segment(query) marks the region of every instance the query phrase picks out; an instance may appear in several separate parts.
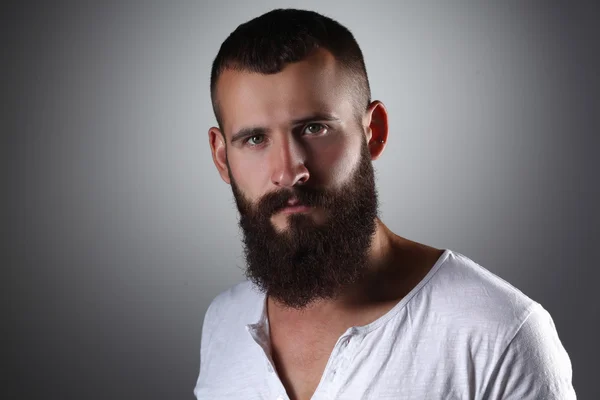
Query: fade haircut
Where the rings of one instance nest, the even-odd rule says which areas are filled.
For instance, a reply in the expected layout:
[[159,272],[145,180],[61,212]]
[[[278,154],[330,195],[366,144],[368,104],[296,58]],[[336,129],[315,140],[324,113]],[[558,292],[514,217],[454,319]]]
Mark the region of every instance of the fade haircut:
[[319,48],[328,50],[351,78],[353,94],[357,110],[362,115],[371,101],[371,94],[363,56],[359,46],[351,32],[337,21],[312,11],[292,9],[275,9],[238,26],[222,44],[212,66],[210,87],[213,110],[220,129],[223,135],[222,117],[217,99],[216,87],[219,76],[227,69],[265,74],[274,74],[279,72],[288,64],[301,61]]

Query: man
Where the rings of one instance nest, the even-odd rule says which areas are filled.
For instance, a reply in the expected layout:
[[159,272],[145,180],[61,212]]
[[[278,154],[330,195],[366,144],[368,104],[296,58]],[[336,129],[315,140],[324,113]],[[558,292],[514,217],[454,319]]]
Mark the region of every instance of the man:
[[239,26],[223,43],[212,67],[211,94],[218,127],[209,129],[209,140],[214,162],[222,179],[231,185],[242,227],[248,280],[219,295],[210,305],[205,317],[201,341],[201,366],[194,395],[203,399],[573,399],[571,363],[547,311],[509,284],[457,252],[435,248],[400,237],[389,230],[379,218],[372,162],[383,153],[388,135],[387,111],[380,101],[372,101],[362,53],[351,33],[337,22],[313,12],[294,10],[274,10]]

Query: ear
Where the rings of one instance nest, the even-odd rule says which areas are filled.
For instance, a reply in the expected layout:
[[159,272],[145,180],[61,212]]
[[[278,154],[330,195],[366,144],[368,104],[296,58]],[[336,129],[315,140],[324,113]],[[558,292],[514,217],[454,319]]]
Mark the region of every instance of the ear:
[[388,116],[386,108],[382,102],[376,100],[369,104],[364,117],[363,124],[365,130],[366,138],[371,156],[371,160],[376,160],[382,153],[387,143],[388,133]]
[[211,149],[213,161],[221,177],[226,183],[230,184],[229,170],[227,165],[227,161],[226,144],[224,140],[224,136],[221,132],[217,127],[211,127],[208,132],[209,138],[209,142]]

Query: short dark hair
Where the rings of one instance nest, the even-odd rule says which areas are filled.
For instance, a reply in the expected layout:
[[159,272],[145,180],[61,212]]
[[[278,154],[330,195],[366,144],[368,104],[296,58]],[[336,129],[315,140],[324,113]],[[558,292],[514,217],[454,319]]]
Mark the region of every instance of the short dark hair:
[[357,105],[364,111],[372,99],[363,56],[359,46],[351,32],[345,27],[333,19],[312,11],[293,9],[275,9],[238,26],[222,44],[212,66],[210,87],[212,104],[216,119],[222,132],[223,127],[216,96],[216,85],[219,77],[224,70],[229,69],[269,74],[280,72],[287,64],[301,61],[320,48],[328,50],[335,58],[352,76],[356,86],[354,90]]

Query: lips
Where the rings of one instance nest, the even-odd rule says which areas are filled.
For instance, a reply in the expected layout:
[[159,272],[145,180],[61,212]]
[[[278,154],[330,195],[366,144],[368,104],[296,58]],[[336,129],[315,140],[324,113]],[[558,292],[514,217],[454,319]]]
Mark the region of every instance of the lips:
[[304,212],[308,212],[311,208],[311,207],[304,205],[294,205],[292,206],[288,206],[282,209],[281,212],[285,214],[290,214]]
[[300,203],[298,199],[294,198],[289,200],[286,206],[280,210],[282,213],[287,214],[299,213],[304,212],[308,212],[311,208],[311,207]]

